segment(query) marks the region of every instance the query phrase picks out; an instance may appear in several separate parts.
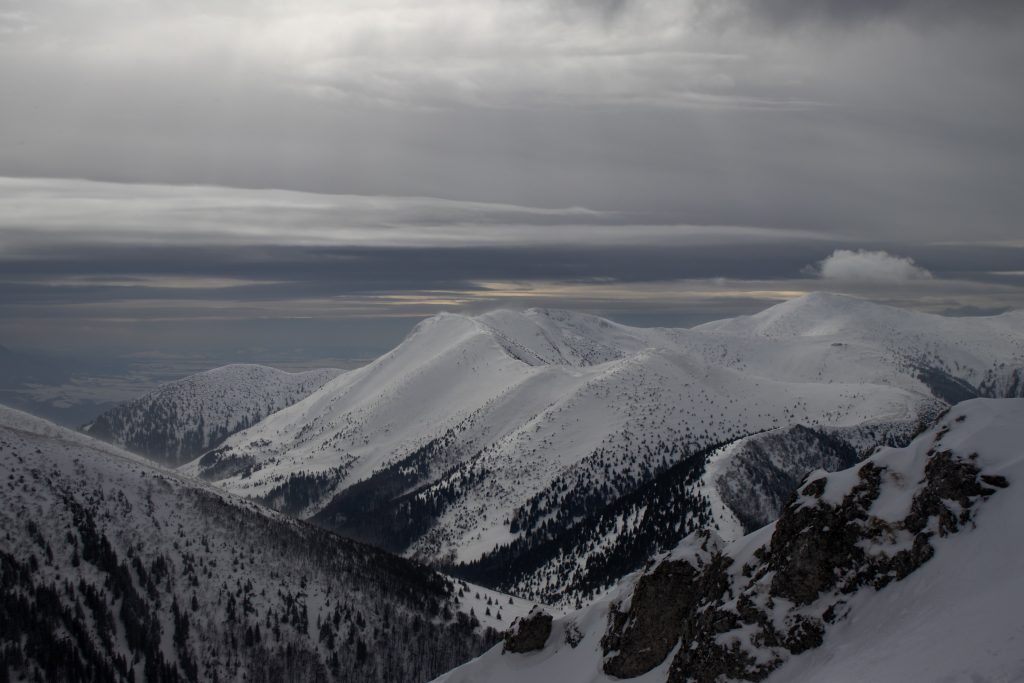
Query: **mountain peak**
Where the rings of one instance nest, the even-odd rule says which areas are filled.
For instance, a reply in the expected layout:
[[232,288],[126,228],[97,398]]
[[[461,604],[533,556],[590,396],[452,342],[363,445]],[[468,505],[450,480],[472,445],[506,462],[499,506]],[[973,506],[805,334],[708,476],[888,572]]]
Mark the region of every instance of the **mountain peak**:
[[595,365],[617,359],[640,350],[650,345],[648,331],[616,324],[599,316],[560,309],[532,308],[523,311],[501,309],[478,316],[475,320],[486,328],[510,354],[528,363],[579,366]]
[[863,328],[881,326],[889,329],[894,323],[896,317],[928,315],[901,309],[843,294],[817,291],[805,294],[774,305],[755,314],[698,325],[699,330],[731,334],[776,337],[833,335],[849,328]]
[[108,410],[84,428],[90,435],[141,454],[163,464],[176,466],[193,459],[231,435],[254,424],[268,415],[303,399],[342,373],[336,369],[323,369],[294,373],[254,364],[232,364],[212,369],[161,385],[149,393]]

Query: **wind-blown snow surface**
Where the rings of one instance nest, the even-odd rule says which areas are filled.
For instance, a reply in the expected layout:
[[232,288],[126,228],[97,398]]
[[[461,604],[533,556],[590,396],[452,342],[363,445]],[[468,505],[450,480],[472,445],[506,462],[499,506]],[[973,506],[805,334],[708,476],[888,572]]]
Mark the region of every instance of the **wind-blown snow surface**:
[[[401,681],[425,680],[480,652],[494,637],[483,632],[485,624],[501,628],[531,605],[445,576],[424,567],[334,535],[155,466],[137,455],[0,405],[0,671],[15,676],[40,668],[48,680],[130,680],[150,680],[288,680]],[[473,610],[483,625],[468,615]]]
[[[950,401],[1013,387],[1013,373],[1024,366],[1024,339],[1021,316],[957,319],[908,312],[835,295],[808,295],[753,316],[687,330],[632,328],[591,316],[551,310],[499,311],[475,317],[443,314],[422,322],[400,346],[369,365],[336,378],[311,396],[238,434],[184,469],[231,491],[398,552],[440,563],[481,563],[469,572],[478,581],[506,563],[499,550],[516,545],[516,555],[531,554],[536,565],[495,584],[545,601],[558,600],[567,585],[566,577],[647,514],[641,505],[632,507],[629,518],[606,519],[586,533],[595,539],[586,551],[541,546],[689,458],[686,477],[700,477],[706,450],[747,435],[802,425],[842,438],[861,452],[881,443],[903,442]],[[729,496],[692,487],[692,503],[681,515],[671,543],[694,528],[735,526],[736,518],[758,520],[776,501],[753,511],[711,509]],[[600,587],[588,578],[563,596],[572,603]]]
[[[840,504],[845,496],[862,496],[867,506],[864,520],[855,514],[857,533],[843,551],[863,550],[863,566],[846,567],[835,575],[850,592],[826,585],[801,601],[779,597],[778,577],[785,569],[760,570],[787,559],[771,557],[780,534],[775,523],[721,547],[691,536],[664,559],[721,568],[727,588],[721,597],[706,593],[699,597],[718,609],[715,644],[739,648],[726,655],[748,667],[775,666],[768,682],[878,683],[912,681],[1024,681],[1024,590],[1020,579],[1024,571],[1024,447],[1024,399],[978,400],[959,404],[907,448],[885,448],[855,468],[828,475],[814,474],[790,509],[794,518],[807,506]],[[437,683],[509,683],[527,680],[556,680],[562,683],[594,683],[621,680],[604,672],[608,662],[622,657],[623,651],[610,651],[601,642],[610,631],[610,611],[628,612],[642,577],[655,576],[662,563],[626,578],[612,593],[586,608],[555,620],[544,649],[524,654],[502,653],[501,646],[439,678]],[[755,645],[754,635],[762,628],[745,620],[771,594],[775,605],[762,615],[783,633],[795,623],[816,624],[823,629],[820,643],[805,637],[798,655],[781,646]],[[939,496],[930,516],[923,491],[949,491],[945,475],[926,469],[944,459],[958,467],[978,468],[981,495],[970,494],[969,516],[960,502]],[[902,550],[910,551],[910,521],[916,514],[934,554],[920,565],[892,564],[910,570],[904,577],[878,572]],[[647,683],[686,680],[694,671],[672,666],[691,643],[677,642],[654,668],[629,680]],[[827,539],[843,531],[821,528],[804,531]],[[878,474],[878,490],[856,493],[872,476]],[[695,665],[715,667],[716,652]],[[644,615],[630,612],[631,624],[644,620]],[[827,543],[822,543],[818,561],[828,555]],[[636,642],[624,652],[637,654]],[[820,538],[811,538],[811,553]],[[878,536],[870,530],[887,529]]]
[[343,371],[335,369],[322,369],[293,373],[254,364],[233,364],[193,375],[163,385],[151,392],[107,411],[82,428],[85,433],[146,456],[162,464],[176,466],[191,460],[219,444],[229,436],[255,424],[270,414],[295,403],[319,389]]

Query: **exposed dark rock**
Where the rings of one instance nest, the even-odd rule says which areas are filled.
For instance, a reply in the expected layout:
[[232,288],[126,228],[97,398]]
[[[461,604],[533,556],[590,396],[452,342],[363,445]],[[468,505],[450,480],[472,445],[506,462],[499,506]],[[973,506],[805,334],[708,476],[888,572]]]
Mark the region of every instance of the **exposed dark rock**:
[[931,558],[934,554],[934,549],[929,541],[929,535],[925,533],[918,533],[915,538],[911,549],[899,551],[887,560],[876,561],[873,567],[874,573],[874,578],[871,582],[876,589],[880,589],[894,579],[901,580],[907,576]]
[[629,678],[643,674],[661,663],[679,640],[687,613],[693,610],[694,605],[702,596],[696,593],[698,572],[690,563],[681,560],[662,562],[651,572],[641,577],[634,591],[630,609],[626,614],[613,610],[610,615],[611,624],[602,644],[605,652],[614,653],[604,664],[605,673],[621,678]]
[[[603,645],[606,655],[605,672],[624,679],[653,669],[678,646],[668,674],[668,683],[712,683],[723,679],[761,681],[788,657],[822,645],[827,626],[847,617],[850,608],[845,600],[818,600],[823,595],[848,594],[867,586],[878,590],[893,581],[905,578],[933,556],[932,535],[954,533],[970,522],[975,501],[1009,484],[1001,475],[982,475],[971,458],[956,457],[951,451],[931,451],[907,518],[891,522],[871,515],[872,503],[879,498],[886,470],[870,461],[859,468],[857,482],[837,505],[822,499],[827,485],[824,477],[808,483],[784,510],[768,543],[757,550],[739,574],[727,571],[732,559],[714,550],[707,561],[667,560],[639,579],[628,611],[611,610]],[[780,598],[796,604],[801,611],[778,614]],[[884,552],[898,539],[913,538],[910,547]],[[869,554],[864,548],[873,544],[877,547]]]
[[564,634],[566,643],[573,648],[577,647],[583,639],[584,634],[577,624],[573,622],[566,623]]
[[553,616],[535,606],[527,616],[519,618],[512,624],[504,639],[503,652],[525,653],[543,649],[552,631]]
[[705,568],[698,580],[698,594],[704,596],[687,617],[683,631],[683,641],[690,646],[680,648],[672,662],[667,681],[671,683],[695,682],[700,683],[712,683],[722,678],[760,681],[779,664],[775,661],[758,663],[738,642],[726,643],[720,642],[718,637],[741,627],[746,623],[758,624],[764,627],[760,635],[773,645],[777,640],[777,636],[766,614],[749,602],[738,604],[737,612],[723,608],[723,602],[729,599],[733,593],[726,571],[732,562],[731,558],[717,554]]
[[1000,475],[981,475],[980,480],[986,484],[999,488],[1006,488],[1009,484],[1007,479]]
[[801,493],[806,496],[812,496],[819,499],[825,491],[827,480],[824,476],[809,483],[802,489]]
[[[932,452],[925,468],[925,485],[914,497],[910,513],[904,522],[904,527],[913,532],[923,531],[932,516],[938,517],[939,534],[944,536],[959,529],[959,525],[969,520],[973,496],[989,495],[995,491],[982,486],[978,479],[980,471],[976,465],[954,457],[951,451]],[[943,500],[950,500],[959,504],[961,511],[957,514],[944,504]]]
[[796,654],[821,646],[825,630],[824,625],[821,620],[800,615],[794,615],[787,619],[787,630],[784,645],[791,653]]
[[821,502],[815,506],[789,507],[778,521],[768,551],[769,561],[776,572],[771,585],[771,594],[789,599],[798,604],[809,604],[823,591],[833,587],[839,574],[836,570],[854,567],[865,562],[865,552],[857,543],[863,536],[863,529],[855,522],[867,520],[867,510],[879,494],[882,469],[868,462],[859,469],[860,482],[850,491],[839,506],[834,507]]

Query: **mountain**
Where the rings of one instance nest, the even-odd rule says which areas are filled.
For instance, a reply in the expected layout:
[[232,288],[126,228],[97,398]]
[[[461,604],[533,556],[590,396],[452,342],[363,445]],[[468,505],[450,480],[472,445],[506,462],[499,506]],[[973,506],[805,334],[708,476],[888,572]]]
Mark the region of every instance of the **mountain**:
[[130,681],[250,680],[255,681],[423,681],[480,652],[496,638],[491,626],[501,626],[528,609],[529,604],[454,580],[425,567],[288,518],[153,465],[141,457],[17,411],[0,406],[0,672],[5,680]]
[[[585,514],[564,502],[556,509],[540,509],[533,514],[543,520],[541,534],[527,534],[482,555],[479,559],[454,566],[450,570],[471,580],[554,605],[579,607],[616,584],[625,575],[641,567],[651,557],[674,547],[687,535],[699,529],[711,529],[729,541],[776,519],[804,474],[815,469],[834,471],[859,462],[862,454],[852,446],[849,430],[812,429],[797,425],[738,439],[724,446],[693,453],[611,503]],[[513,521],[526,527],[530,519]]]
[[[699,326],[697,330],[728,339],[731,346],[736,347],[752,342],[760,348],[780,348],[779,357],[792,361],[806,351],[819,366],[823,376],[830,374],[834,360],[830,349],[843,348],[849,356],[849,350],[835,345],[842,344],[870,353],[883,353],[877,366],[879,370],[893,369],[916,378],[930,389],[935,396],[952,403],[977,396],[1001,397],[1022,395],[1021,338],[1024,333],[1024,315],[1019,311],[984,317],[946,317],[881,305],[846,296],[822,293],[813,293],[780,304],[754,315],[709,323]],[[788,375],[793,368],[787,366],[779,369]],[[771,369],[765,364],[760,371]]]
[[694,534],[591,606],[559,618],[535,610],[512,626],[503,645],[437,679],[437,683],[504,682],[531,680],[590,683],[630,680],[647,683],[730,680],[799,683],[825,680],[833,683],[960,680],[1018,681],[1024,668],[1019,642],[1022,635],[1024,550],[1017,541],[1024,533],[1024,399],[976,399],[959,404],[904,448],[884,448],[852,468],[829,474],[819,470],[808,475],[777,521],[727,544],[710,530]]
[[254,364],[234,364],[217,368],[162,385],[150,393],[110,409],[82,428],[88,434],[145,456],[164,465],[176,466],[189,461],[218,445],[231,435],[255,424],[267,416],[306,397],[340,374],[342,370],[322,369],[292,373]]
[[[546,602],[570,606],[589,600],[647,559],[700,527],[736,535],[771,520],[808,467],[843,468],[880,445],[903,445],[951,402],[1012,385],[1013,373],[1024,367],[1024,319],[1014,314],[968,320],[918,314],[835,295],[808,295],[753,316],[688,329],[640,329],[587,315],[543,309],[494,312],[474,317],[446,313],[424,321],[396,348],[365,367],[341,375],[304,400],[233,436],[183,469],[224,489],[372,544],[451,569],[464,577]],[[833,455],[818,464],[800,461],[805,443],[830,441]],[[669,523],[658,517],[667,500],[676,512]],[[728,490],[737,475],[751,485]]]

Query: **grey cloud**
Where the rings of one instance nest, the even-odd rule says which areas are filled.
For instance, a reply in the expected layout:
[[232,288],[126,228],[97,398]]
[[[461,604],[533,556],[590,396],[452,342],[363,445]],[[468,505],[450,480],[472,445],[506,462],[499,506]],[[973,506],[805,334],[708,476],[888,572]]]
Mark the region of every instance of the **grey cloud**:
[[976,2],[964,2],[957,0],[740,0],[745,9],[756,17],[776,26],[791,26],[797,24],[814,23],[846,27],[861,26],[878,22],[896,20],[912,26],[926,28],[956,22],[979,23],[995,23],[1009,20],[1018,21],[1024,16],[1024,8],[1015,0],[983,0]]
[[671,217],[651,212],[608,212],[576,208],[554,209],[409,197],[334,195],[189,186],[131,185],[79,181],[0,178],[0,246],[12,252],[43,243],[100,243],[185,245],[208,244],[362,246],[391,246],[615,244],[697,244],[711,242],[814,238],[814,234],[797,231],[732,225],[679,225],[671,222]]
[[[0,337],[38,342],[84,336],[125,346],[161,342],[154,329],[190,349],[213,337],[226,347],[263,334],[281,344],[287,335],[269,321],[292,310],[331,321],[290,328],[355,344],[343,320],[358,320],[371,337],[374,320],[411,320],[439,309],[440,292],[469,306],[490,305],[483,281],[550,286],[558,291],[515,299],[667,322],[748,312],[770,301],[740,290],[794,291],[836,284],[800,272],[838,249],[883,251],[912,258],[936,277],[900,289],[901,302],[994,309],[1021,301],[1021,247],[1024,93],[1017,84],[1024,51],[1017,21],[1019,2],[729,1],[734,20],[723,27],[702,20],[699,3],[673,0],[468,0],[446,3],[299,0],[267,2],[0,0],[0,175],[21,177],[0,184]],[[614,288],[631,287],[644,304],[625,305]],[[876,283],[858,283],[864,296],[881,296]],[[715,294],[715,278],[727,278],[733,291]],[[122,183],[106,188],[66,177]],[[686,287],[700,289],[700,298],[680,298]]]
[[[581,206],[605,212],[658,215],[664,223],[731,224],[882,237],[896,233],[923,240],[952,239],[969,223],[978,239],[998,239],[1016,231],[1024,200],[1015,187],[1024,149],[1018,130],[1024,104],[1013,67],[1024,59],[1024,48],[1012,29],[977,25],[926,39],[873,30],[829,40],[812,32],[783,42],[751,29],[723,36],[690,24],[689,4],[667,0],[626,7],[612,24],[566,23],[530,2],[468,3],[463,14],[438,10],[410,13],[408,36],[369,11],[346,17],[338,4],[298,2],[284,14],[299,23],[273,22],[258,12],[246,22],[240,10],[252,3],[218,3],[219,11],[236,13],[223,21],[197,22],[194,4],[139,3],[132,13],[114,12],[117,3],[83,7],[56,0],[42,3],[35,39],[24,37],[0,45],[0,82],[6,97],[0,117],[0,173],[390,195],[411,195],[548,207]],[[294,48],[288,32],[309,28],[308,50]],[[310,9],[331,8],[319,25],[307,26]]]
[[[815,242],[788,241],[775,244],[742,245],[716,244],[682,246],[475,247],[394,248],[212,247],[79,246],[72,250],[42,250],[10,260],[0,259],[4,275],[0,290],[9,310],[15,306],[29,310],[37,306],[161,300],[284,302],[335,297],[442,291],[458,293],[480,292],[480,281],[568,283],[585,286],[605,283],[652,284],[725,278],[735,281],[788,282],[801,278],[804,264],[829,258],[833,247]],[[1005,264],[1024,259],[1024,249],[995,248],[981,251],[955,248],[922,250],[920,262],[929,264],[939,279],[1014,287],[1013,283],[995,281],[981,272],[964,271],[965,266],[1001,259]],[[209,289],[201,284],[209,278],[236,279],[239,283]],[[913,245],[901,245],[901,253],[916,253]],[[811,281],[804,288],[820,286]]]
[[970,305],[964,306],[956,306],[944,309],[941,314],[949,316],[962,316],[966,317],[999,315],[1012,309],[1002,306],[986,307]]

